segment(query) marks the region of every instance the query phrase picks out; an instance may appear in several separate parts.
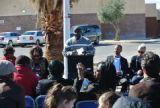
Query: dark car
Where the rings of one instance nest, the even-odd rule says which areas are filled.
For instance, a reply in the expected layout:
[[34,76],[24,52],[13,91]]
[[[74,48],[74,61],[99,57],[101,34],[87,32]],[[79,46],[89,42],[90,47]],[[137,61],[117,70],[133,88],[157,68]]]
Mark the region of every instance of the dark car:
[[72,26],[71,31],[71,37],[72,37],[76,28],[80,27],[82,31],[82,36],[83,36],[89,39],[96,44],[99,44],[99,41],[101,37],[101,33],[102,34],[100,29],[99,26],[95,25],[87,24],[83,24],[79,25],[76,25]]

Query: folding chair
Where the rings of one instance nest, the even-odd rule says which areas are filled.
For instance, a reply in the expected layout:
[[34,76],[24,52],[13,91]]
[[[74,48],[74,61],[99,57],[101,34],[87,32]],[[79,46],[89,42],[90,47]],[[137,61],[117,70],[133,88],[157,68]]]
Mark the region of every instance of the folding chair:
[[128,92],[120,92],[117,94],[120,94],[124,96],[128,96]]
[[25,96],[25,107],[28,108],[36,108],[34,99],[30,96]]
[[36,108],[43,108],[45,105],[44,100],[45,102],[45,98],[48,96],[46,95],[41,95],[37,97],[36,98],[35,100]]
[[96,100],[89,100],[87,101],[78,101],[76,104],[76,108],[98,108],[98,104]]

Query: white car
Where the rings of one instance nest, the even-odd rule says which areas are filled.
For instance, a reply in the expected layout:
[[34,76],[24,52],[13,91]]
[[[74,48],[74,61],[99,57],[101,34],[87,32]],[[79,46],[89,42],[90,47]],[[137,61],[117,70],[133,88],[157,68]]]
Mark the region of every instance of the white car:
[[14,46],[12,45],[17,45],[17,37],[21,35],[20,34],[16,32],[4,32],[0,33],[0,44],[4,46],[7,45]]
[[20,46],[24,46],[30,44],[43,45],[44,44],[44,40],[43,36],[42,31],[37,30],[35,31],[28,31],[24,32],[21,36],[17,37],[17,42]]

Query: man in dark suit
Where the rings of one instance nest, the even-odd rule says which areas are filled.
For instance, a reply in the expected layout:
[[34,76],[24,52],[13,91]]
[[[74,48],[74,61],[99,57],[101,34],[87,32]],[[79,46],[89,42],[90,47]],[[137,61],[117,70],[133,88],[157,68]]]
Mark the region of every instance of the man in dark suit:
[[128,64],[127,59],[121,56],[122,48],[122,46],[120,45],[116,45],[114,49],[115,56],[114,54],[114,56],[112,55],[113,56],[108,56],[106,62],[106,63],[110,63],[114,64],[116,70],[117,80],[117,85],[122,85],[122,87],[121,92],[125,92],[127,90],[128,84],[127,78],[128,70]]

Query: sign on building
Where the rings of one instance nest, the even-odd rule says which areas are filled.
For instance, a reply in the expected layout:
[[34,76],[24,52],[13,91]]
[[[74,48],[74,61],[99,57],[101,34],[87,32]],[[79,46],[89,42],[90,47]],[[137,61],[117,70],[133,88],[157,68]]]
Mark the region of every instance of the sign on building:
[[4,20],[0,20],[0,24],[4,24]]

